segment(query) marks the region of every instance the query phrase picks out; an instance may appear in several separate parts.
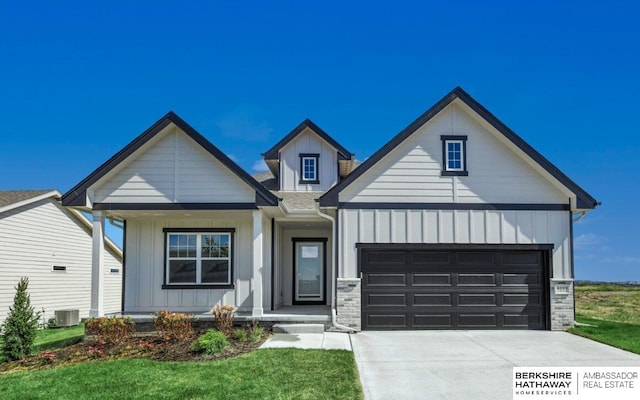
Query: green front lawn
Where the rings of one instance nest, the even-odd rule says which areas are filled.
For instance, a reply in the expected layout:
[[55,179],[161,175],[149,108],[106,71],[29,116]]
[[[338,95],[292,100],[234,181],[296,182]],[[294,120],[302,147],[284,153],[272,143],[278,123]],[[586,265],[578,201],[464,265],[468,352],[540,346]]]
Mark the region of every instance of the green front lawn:
[[609,321],[595,319],[577,315],[576,318],[577,322],[595,326],[576,326],[570,329],[569,332],[600,342],[625,350],[640,354],[640,325]]
[[64,328],[52,328],[40,330],[38,332],[32,348],[32,353],[36,353],[44,350],[62,347],[77,343],[84,338],[84,324],[79,324],[81,325]]
[[282,349],[263,349],[235,358],[212,362],[159,362],[141,359],[124,359],[112,361],[86,363],[46,370],[0,375],[0,398],[5,399],[146,399],[329,399],[359,399],[363,397],[353,353],[345,351]]
[[[32,346],[32,353],[34,354],[46,350],[59,348],[80,342],[84,337],[84,324],[79,324],[81,325],[64,328],[54,328],[38,330],[36,337]],[[0,361],[1,363],[4,359],[0,351]],[[0,335],[0,348],[2,345],[2,338]]]

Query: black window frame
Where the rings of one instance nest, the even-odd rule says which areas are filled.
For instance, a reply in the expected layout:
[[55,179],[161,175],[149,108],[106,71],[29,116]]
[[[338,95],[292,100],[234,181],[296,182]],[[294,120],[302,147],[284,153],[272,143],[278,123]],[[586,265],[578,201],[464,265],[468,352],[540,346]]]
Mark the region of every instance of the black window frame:
[[[467,161],[467,145],[466,145],[468,137],[465,135],[441,135],[442,149],[442,167],[441,176],[468,176]],[[448,153],[447,146],[448,142],[455,142],[462,142],[461,153],[462,170],[449,170],[448,161]]]
[[[300,163],[300,167],[299,171],[300,175],[299,184],[320,184],[319,173],[319,158],[320,154],[316,153],[300,153],[299,156]],[[306,158],[315,159],[315,179],[305,179],[304,174],[304,159]]]
[[[163,228],[164,238],[164,251],[163,274],[163,282],[162,289],[234,289],[234,265],[235,243],[235,228]],[[169,270],[168,244],[169,234],[173,233],[180,234],[196,234],[201,235],[209,233],[214,234],[226,233],[229,234],[229,279],[228,283],[172,283],[168,282]]]

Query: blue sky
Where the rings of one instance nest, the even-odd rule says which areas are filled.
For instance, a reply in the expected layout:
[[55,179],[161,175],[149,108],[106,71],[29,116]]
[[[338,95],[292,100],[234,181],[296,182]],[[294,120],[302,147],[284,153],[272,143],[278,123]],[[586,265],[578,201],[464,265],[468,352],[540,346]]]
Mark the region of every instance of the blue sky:
[[640,195],[640,119],[636,117],[640,108],[640,51],[639,6],[630,1],[542,1],[529,3],[500,1],[404,2],[252,2],[183,1],[37,2],[0,2],[0,111],[2,119],[0,154],[0,189],[56,188],[65,192],[171,109],[250,172],[260,167],[260,155],[307,116],[363,160],[458,84],[603,204],[575,226],[576,278],[600,280],[640,280],[639,216],[633,203]]

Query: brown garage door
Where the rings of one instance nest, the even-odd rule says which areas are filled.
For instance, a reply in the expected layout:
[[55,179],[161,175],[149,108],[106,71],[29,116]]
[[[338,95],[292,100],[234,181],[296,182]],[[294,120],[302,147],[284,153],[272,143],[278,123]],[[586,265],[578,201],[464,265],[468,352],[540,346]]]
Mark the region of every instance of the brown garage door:
[[362,329],[380,330],[437,329],[546,329],[547,298],[546,257],[548,250],[509,249],[494,249],[479,247],[438,250],[381,245],[359,246],[359,260],[362,277]]

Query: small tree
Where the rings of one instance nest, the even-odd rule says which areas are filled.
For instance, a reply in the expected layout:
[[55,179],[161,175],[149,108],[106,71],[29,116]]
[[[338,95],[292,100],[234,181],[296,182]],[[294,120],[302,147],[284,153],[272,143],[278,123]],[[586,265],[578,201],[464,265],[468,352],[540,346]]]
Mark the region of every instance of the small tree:
[[15,288],[16,292],[13,305],[9,309],[9,314],[2,325],[2,335],[3,341],[2,348],[2,352],[5,357],[10,360],[15,360],[23,358],[30,354],[32,345],[36,335],[40,314],[35,312],[30,302],[30,297],[27,291],[29,279],[23,276]]

